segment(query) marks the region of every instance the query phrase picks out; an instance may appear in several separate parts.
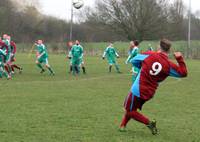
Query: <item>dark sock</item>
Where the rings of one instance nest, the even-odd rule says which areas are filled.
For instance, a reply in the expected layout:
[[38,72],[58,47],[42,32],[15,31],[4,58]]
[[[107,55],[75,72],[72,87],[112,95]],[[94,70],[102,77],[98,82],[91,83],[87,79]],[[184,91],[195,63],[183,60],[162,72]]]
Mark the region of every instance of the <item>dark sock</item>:
[[54,72],[51,67],[48,67],[48,70],[51,72],[49,73],[54,73]]
[[44,70],[41,64],[37,64],[37,65],[40,69]]
[[19,71],[21,68],[15,64],[10,66],[13,68],[14,71],[14,68],[18,69]]
[[82,67],[82,68],[84,75],[86,72],[86,71],[85,67]]
[[14,68],[12,64],[11,67],[11,68],[14,73]]
[[112,68],[112,66],[109,66],[109,72],[111,72]]
[[78,75],[79,72],[79,70],[78,66],[75,66],[75,70]]

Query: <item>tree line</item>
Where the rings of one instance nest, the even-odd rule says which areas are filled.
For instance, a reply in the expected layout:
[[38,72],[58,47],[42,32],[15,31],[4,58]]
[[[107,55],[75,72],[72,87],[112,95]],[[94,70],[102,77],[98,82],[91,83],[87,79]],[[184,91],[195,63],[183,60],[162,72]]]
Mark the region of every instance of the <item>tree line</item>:
[[[92,42],[105,41],[125,41],[134,39],[143,40],[157,40],[162,37],[166,37],[172,40],[186,40],[187,38],[188,16],[187,9],[184,5],[182,0],[175,0],[171,3],[166,0],[103,0],[99,1],[97,0],[94,7],[84,7],[80,12],[76,18],[81,20],[73,25],[73,39],[78,39],[82,41]],[[61,42],[69,40],[70,22],[65,20],[59,19],[55,17],[43,15],[39,11],[34,5],[28,5],[22,8],[13,0],[0,0],[0,34],[7,33],[13,37],[16,42],[32,42],[39,38],[43,39],[47,41]],[[192,14],[192,39],[200,39],[200,19],[197,14]]]

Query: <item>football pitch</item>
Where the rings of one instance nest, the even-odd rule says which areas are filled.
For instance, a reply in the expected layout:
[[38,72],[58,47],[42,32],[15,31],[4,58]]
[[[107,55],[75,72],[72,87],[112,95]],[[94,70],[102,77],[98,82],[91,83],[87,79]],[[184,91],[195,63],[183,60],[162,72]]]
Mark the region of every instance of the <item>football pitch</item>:
[[63,55],[50,55],[49,61],[56,73],[56,76],[49,76],[48,73],[40,74],[35,64],[34,57],[28,58],[27,54],[17,54],[17,63],[23,67],[23,74],[16,73],[13,79],[8,81],[5,79],[0,79],[0,142],[200,142],[200,94],[199,96],[200,89],[199,85],[200,79],[200,61],[196,60],[187,60],[188,72],[188,77],[184,79],[180,79],[168,78],[165,82],[161,83],[154,98],[145,104],[142,112],[151,118],[155,118],[158,123],[159,135],[153,136],[145,126],[135,121],[130,121],[127,127],[127,132],[119,132],[118,129],[123,113],[122,107],[124,99],[129,91],[131,86],[131,76],[129,72],[130,66],[124,64],[125,58],[119,58],[119,62],[122,74],[117,74],[114,69],[112,73],[108,73],[107,62],[98,57],[86,57],[86,63],[87,75],[82,74],[77,77],[68,74],[66,69],[69,64]]

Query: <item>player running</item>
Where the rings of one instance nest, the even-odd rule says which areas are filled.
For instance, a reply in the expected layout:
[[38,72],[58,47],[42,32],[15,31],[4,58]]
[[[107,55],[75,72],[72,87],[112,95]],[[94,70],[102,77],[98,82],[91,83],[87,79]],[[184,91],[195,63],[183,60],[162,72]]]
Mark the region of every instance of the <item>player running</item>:
[[45,45],[44,45],[42,40],[38,40],[35,45],[36,45],[37,49],[36,54],[37,58],[36,63],[39,69],[40,67],[41,71],[40,73],[46,72],[45,71],[45,70],[42,66],[43,63],[48,70],[49,70],[50,74],[51,75],[55,75],[55,74],[48,62],[48,55],[47,50]]
[[14,68],[18,69],[20,74],[21,74],[23,69],[17,65],[13,63],[17,60],[16,59],[15,57],[17,49],[16,44],[14,41],[12,41],[10,37],[9,37],[11,49],[11,60],[10,58],[11,62],[11,66],[12,74],[14,74]]
[[171,42],[166,39],[162,39],[160,42],[160,48],[158,52],[155,52],[149,51],[143,54],[139,54],[131,60],[131,63],[141,69],[140,70],[140,71],[136,79],[136,80],[132,86],[131,91],[129,94],[126,98],[124,103],[124,107],[126,111],[123,118],[120,127],[120,131],[124,131],[126,126],[130,119],[134,119],[139,122],[145,124],[151,131],[153,135],[157,134],[156,121],[157,120],[151,120],[147,117],[137,111],[138,109],[142,110],[142,107],[145,102],[149,101],[153,97],[158,86],[160,82],[164,81],[168,76],[177,77],[179,78],[188,76],[187,75],[187,69],[182,55],[180,52],[176,52],[175,51],[174,56],[178,63],[178,65],[175,64],[168,59],[168,54],[170,50],[171,46]]
[[[139,47],[139,43],[136,39],[135,41],[131,41],[130,44],[130,51],[129,56],[126,61],[125,63],[127,64],[130,63],[130,62],[133,58],[134,57],[139,53],[139,49],[138,45]],[[132,68],[132,82],[133,84],[138,74],[139,70],[139,68],[135,67],[134,65]]]
[[83,60],[82,61],[83,57],[83,49],[80,45],[80,43],[77,39],[75,42],[75,45],[73,45],[71,50],[72,62],[72,70],[74,75],[77,74],[81,73],[80,72],[80,67],[81,63]]
[[112,43],[110,43],[110,44],[105,50],[102,57],[104,60],[105,58],[106,57],[109,64],[109,73],[111,73],[112,69],[112,65],[114,64],[116,69],[118,73],[121,73],[119,69],[119,67],[117,63],[115,58],[117,58],[115,57],[119,58],[119,54],[117,52],[115,48],[114,48]]

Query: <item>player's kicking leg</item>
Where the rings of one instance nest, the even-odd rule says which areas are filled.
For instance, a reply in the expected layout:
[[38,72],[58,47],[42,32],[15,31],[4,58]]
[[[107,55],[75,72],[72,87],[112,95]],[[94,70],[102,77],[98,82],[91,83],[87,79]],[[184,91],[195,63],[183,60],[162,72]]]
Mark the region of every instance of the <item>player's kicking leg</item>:
[[141,110],[143,105],[145,102],[146,101],[142,100],[139,98],[135,96],[131,93],[127,96],[127,97],[124,103],[125,111],[126,109],[124,116],[120,125],[120,131],[124,131],[126,127],[127,124],[131,118],[141,123],[142,123],[148,127],[151,131],[153,135],[156,135],[157,133],[156,122],[155,120],[151,121],[145,116],[137,111],[137,109],[140,109]]

